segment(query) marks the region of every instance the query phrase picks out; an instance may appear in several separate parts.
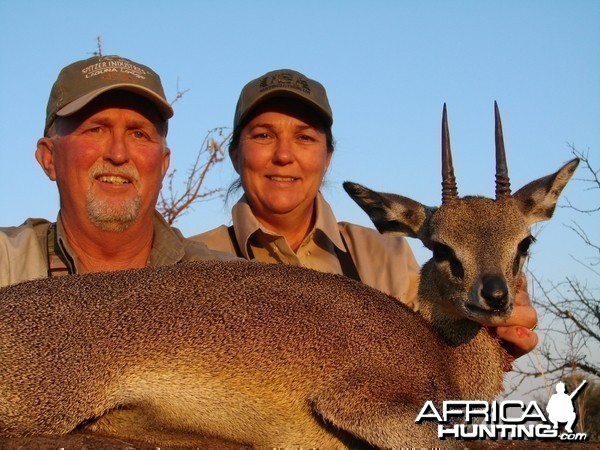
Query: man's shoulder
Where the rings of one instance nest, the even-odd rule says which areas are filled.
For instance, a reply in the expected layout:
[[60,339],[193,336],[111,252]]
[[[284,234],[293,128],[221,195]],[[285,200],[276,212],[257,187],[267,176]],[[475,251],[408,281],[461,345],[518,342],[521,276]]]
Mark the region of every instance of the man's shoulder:
[[49,226],[51,225],[51,222],[45,219],[37,218],[28,218],[25,222],[20,225],[16,226],[0,227],[0,240],[7,246],[9,242],[13,246],[18,247],[23,246],[29,239],[40,239],[47,235]]
[[14,236],[22,233],[32,229],[37,231],[38,230],[45,227],[47,231],[47,227],[52,223],[45,219],[39,218],[29,218],[21,224],[17,226],[0,227],[0,233],[9,236]]
[[0,227],[0,286],[6,285],[47,275],[47,250],[44,244],[47,238],[48,229],[51,223],[44,219],[32,219],[26,220],[21,226]]

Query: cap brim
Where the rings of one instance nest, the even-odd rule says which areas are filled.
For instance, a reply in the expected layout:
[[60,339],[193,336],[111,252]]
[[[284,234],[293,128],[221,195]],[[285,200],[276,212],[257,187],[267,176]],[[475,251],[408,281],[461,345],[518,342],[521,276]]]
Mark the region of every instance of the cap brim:
[[172,117],[174,113],[170,104],[151,90],[141,86],[124,83],[107,86],[96,90],[95,90],[81,97],[65,106],[56,112],[57,116],[65,117],[73,114],[80,110],[101,94],[111,90],[126,90],[140,95],[148,99],[156,106],[163,117],[166,120]]
[[277,88],[269,91],[253,101],[252,103],[245,108],[246,112],[240,116],[237,122],[239,124],[243,123],[254,110],[263,103],[274,98],[291,98],[296,99],[311,107],[319,113],[325,121],[328,126],[331,126],[333,122],[330,112],[325,110],[311,98],[303,95],[292,89]]

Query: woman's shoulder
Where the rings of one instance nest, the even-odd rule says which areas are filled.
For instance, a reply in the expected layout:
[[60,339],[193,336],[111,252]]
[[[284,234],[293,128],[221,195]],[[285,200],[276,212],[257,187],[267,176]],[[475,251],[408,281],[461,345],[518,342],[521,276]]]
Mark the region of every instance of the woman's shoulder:
[[203,243],[210,249],[235,254],[235,249],[233,244],[228,226],[224,225],[220,225],[220,226],[202,233],[189,237],[191,240]]
[[376,229],[348,222],[338,222],[338,226],[344,238],[348,239],[354,243],[362,243],[372,248],[377,248],[386,253],[393,252],[399,249],[405,249],[408,245],[406,238],[398,234],[383,234],[376,230]]
[[413,309],[417,309],[418,305],[416,298],[420,268],[406,238],[397,234],[383,234],[372,228],[345,222],[339,222],[340,232],[351,254],[361,279],[366,284],[371,286],[399,299]]

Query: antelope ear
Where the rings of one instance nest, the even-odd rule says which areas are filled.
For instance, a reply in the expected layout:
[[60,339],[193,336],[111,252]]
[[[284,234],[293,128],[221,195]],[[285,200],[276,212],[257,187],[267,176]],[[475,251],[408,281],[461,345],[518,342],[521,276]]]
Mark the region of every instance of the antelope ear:
[[524,215],[528,225],[538,222],[550,219],[554,212],[558,198],[566,185],[574,173],[579,163],[579,159],[575,158],[567,163],[555,173],[531,182],[517,191],[513,196],[519,202],[519,206]]
[[419,237],[420,232],[429,215],[429,208],[413,200],[399,195],[375,192],[359,184],[344,181],[343,186],[348,194],[370,217],[378,231],[382,233],[398,233],[405,236],[414,237]]

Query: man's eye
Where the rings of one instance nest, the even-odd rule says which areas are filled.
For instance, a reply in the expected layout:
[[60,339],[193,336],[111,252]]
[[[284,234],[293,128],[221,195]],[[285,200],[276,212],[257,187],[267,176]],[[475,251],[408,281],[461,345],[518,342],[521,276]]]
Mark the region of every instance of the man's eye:
[[88,133],[99,133],[101,131],[101,127],[92,127],[87,130]]
[[134,137],[138,139],[142,139],[145,138],[146,134],[141,131],[134,131],[133,134]]

